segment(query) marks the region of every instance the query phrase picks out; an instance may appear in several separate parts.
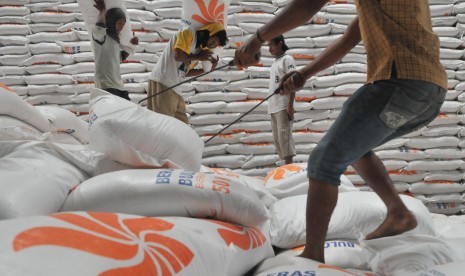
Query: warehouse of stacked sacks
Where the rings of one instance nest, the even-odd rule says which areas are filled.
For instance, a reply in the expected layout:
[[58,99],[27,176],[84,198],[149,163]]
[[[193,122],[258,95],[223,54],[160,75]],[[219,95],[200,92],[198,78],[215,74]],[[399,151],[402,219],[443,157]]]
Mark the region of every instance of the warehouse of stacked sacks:
[[[94,66],[89,38],[78,4],[74,1],[2,0],[0,12],[0,82],[9,86],[28,103],[35,105],[57,105],[78,114],[87,121],[89,108],[89,88],[93,86]],[[443,214],[459,214],[464,207],[465,140],[461,137],[465,134],[465,65],[463,36],[465,29],[465,3],[457,0],[431,0],[430,5],[434,30],[439,36],[441,44],[441,60],[447,71],[449,82],[449,90],[440,115],[428,126],[380,147],[376,152],[386,166],[399,192],[410,193],[424,202],[431,212]],[[245,70],[233,68],[217,71],[188,84],[182,85],[192,128],[205,140],[254,106],[268,94],[269,68],[274,59],[263,45],[261,63]],[[311,79],[296,95],[294,133],[297,153],[294,162],[306,162],[309,154],[337,116],[344,101],[366,80],[366,58],[363,45],[359,45],[337,64]],[[121,66],[122,77],[133,101],[137,102],[146,96],[145,91],[150,73],[166,43],[180,26],[181,1],[143,1],[129,0],[124,2],[131,20],[131,26],[140,43],[136,50]],[[275,168],[278,160],[272,140],[270,120],[265,102],[253,112],[212,140],[205,147],[202,163],[206,166],[228,168],[243,175],[264,176]],[[347,25],[356,15],[354,1],[335,1],[328,5],[307,24],[285,34],[287,44],[291,49],[287,52],[295,58],[298,66],[306,64],[343,33]],[[285,6],[288,1],[233,1],[228,9],[227,28],[230,44],[221,51],[221,60],[223,64],[231,60],[237,47]],[[370,189],[350,167],[345,174],[354,184],[364,190]]]
[[[244,70],[230,69],[215,72],[182,86],[190,117],[190,127],[172,118],[157,114],[93,88],[94,67],[89,38],[79,7],[75,1],[0,0],[0,92],[0,254],[0,274],[35,275],[66,274],[135,273],[195,275],[242,275],[253,268],[258,275],[348,275],[337,267],[346,268],[356,275],[375,272],[381,275],[439,275],[461,275],[465,258],[464,188],[464,163],[465,66],[463,34],[465,29],[465,2],[453,0],[430,0],[434,29],[441,41],[441,59],[448,72],[449,89],[441,114],[428,126],[380,147],[376,151],[387,167],[398,191],[418,198],[402,195],[402,199],[417,218],[418,226],[409,234],[368,241],[359,238],[377,227],[387,211],[381,201],[350,167],[341,179],[339,201],[331,221],[325,246],[326,265],[294,257],[302,251],[305,240],[305,208],[308,185],[305,162],[314,147],[337,116],[342,104],[365,80],[366,58],[362,44],[358,46],[339,63],[309,81],[297,97],[294,133],[297,149],[296,164],[277,167],[266,103],[202,147],[203,142],[266,97],[270,66],[273,60],[264,45],[260,64]],[[125,0],[133,31],[140,41],[135,53],[121,66],[124,81],[133,103],[143,99],[149,75],[160,53],[179,26],[182,1],[153,1]],[[336,1],[329,4],[306,25],[284,34],[299,67],[305,65],[342,34],[355,13],[354,1]],[[233,1],[228,10],[227,29],[231,45],[221,50],[221,64],[231,61],[236,48],[289,1]],[[170,161],[183,169],[144,169],[151,166],[171,167]]]

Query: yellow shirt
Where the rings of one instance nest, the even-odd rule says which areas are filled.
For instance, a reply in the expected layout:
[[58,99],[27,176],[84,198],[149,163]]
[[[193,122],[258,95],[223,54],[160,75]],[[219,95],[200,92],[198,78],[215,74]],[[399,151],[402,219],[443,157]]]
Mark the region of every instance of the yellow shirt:
[[397,78],[428,81],[447,89],[447,76],[444,68],[440,62],[439,53],[439,39],[432,29],[429,5],[427,0],[355,0],[359,18],[359,24],[362,38],[367,54],[368,63],[367,82],[373,82],[379,80],[390,79],[392,67],[394,61],[397,71]]

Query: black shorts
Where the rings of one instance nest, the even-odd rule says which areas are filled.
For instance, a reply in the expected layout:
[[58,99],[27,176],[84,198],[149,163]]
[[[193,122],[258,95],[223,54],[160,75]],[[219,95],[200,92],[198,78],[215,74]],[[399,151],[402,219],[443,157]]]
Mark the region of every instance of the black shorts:
[[123,98],[130,101],[129,94],[130,93],[126,90],[121,90],[112,88],[103,89],[112,94]]

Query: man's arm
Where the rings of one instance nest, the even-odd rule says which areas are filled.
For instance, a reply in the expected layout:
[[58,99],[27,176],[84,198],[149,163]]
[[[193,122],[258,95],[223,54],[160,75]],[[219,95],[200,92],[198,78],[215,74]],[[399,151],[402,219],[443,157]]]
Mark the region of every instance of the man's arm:
[[[289,73],[284,76],[282,80],[282,94],[286,94],[294,92],[302,87],[307,79],[319,72],[338,62],[340,60],[353,48],[361,41],[361,37],[358,17],[356,17],[350,24],[343,35],[337,40],[329,46],[315,59],[297,73]],[[296,74],[299,76],[297,77],[290,77]]]
[[329,1],[327,0],[294,0],[286,6],[281,12],[270,21],[259,29],[253,36],[236,51],[234,61],[236,66],[242,67],[246,67],[251,65],[257,63],[255,55],[260,52],[260,48],[263,43],[272,39],[275,37],[306,23]]
[[94,6],[99,12],[98,18],[96,24],[97,25],[101,26],[105,26],[106,24],[105,16],[106,12],[106,6],[104,0],[94,0],[95,3]]
[[208,51],[201,51],[197,54],[188,54],[182,50],[178,48],[175,48],[174,55],[175,60],[178,61],[182,62],[197,61],[202,61],[209,60],[212,56],[212,52]]

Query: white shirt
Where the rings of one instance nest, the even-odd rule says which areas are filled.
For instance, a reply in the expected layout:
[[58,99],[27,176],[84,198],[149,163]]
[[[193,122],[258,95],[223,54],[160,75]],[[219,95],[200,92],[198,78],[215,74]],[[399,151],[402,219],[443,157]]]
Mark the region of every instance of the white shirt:
[[120,71],[121,53],[120,44],[112,38],[106,34],[106,28],[95,26],[92,30],[92,44],[95,60],[95,85],[97,88],[104,89],[112,88],[114,89],[125,90]]
[[[176,34],[169,42],[163,51],[161,55],[151,73],[150,79],[163,84],[168,87],[170,87],[180,83],[180,82],[185,80],[185,76],[189,68],[185,68],[186,66],[183,62],[175,60],[174,53],[175,49],[174,48],[176,42],[177,36]],[[193,41],[191,45],[191,53],[194,54],[198,53],[201,49],[195,48],[196,44],[196,38],[195,31],[193,31]],[[172,89],[180,95],[182,95],[182,91],[179,86]]]
[[[296,70],[295,61],[291,55],[284,54],[274,60],[270,70],[270,74],[269,95],[273,93],[278,88],[282,78],[288,72]],[[289,102],[289,95],[284,95],[276,94],[268,99],[268,114],[276,113],[283,110],[287,110]]]

